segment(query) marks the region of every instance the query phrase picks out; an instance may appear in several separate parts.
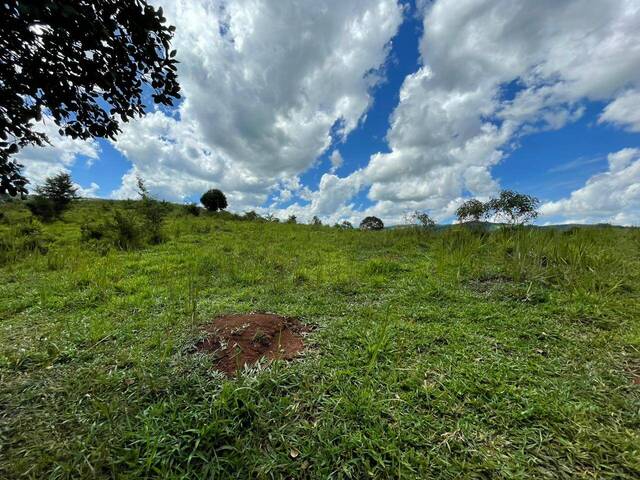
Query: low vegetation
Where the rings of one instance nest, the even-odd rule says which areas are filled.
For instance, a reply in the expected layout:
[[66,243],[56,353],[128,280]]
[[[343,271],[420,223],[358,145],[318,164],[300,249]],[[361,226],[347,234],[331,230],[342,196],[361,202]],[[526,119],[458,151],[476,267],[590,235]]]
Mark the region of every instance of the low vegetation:
[[[0,206],[0,478],[536,478],[636,478],[640,477],[640,231],[611,227],[560,229],[524,227],[483,231],[458,225],[447,228],[386,229],[373,233],[350,228],[316,227],[224,212],[204,212],[196,216],[177,205],[163,204],[160,244],[148,237],[143,200],[126,202],[77,200],[50,223],[39,222],[20,200]],[[197,350],[203,327],[220,315],[267,311],[298,320],[310,328],[304,356],[290,362],[278,361],[262,371],[257,366],[230,379],[214,369],[215,354]]]

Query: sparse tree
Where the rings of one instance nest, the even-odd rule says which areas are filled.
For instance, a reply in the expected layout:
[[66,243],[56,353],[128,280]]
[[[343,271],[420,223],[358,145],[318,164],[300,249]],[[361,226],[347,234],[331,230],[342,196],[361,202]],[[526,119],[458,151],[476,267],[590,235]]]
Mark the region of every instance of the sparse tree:
[[33,123],[41,120],[43,115],[48,115],[58,127],[61,134],[80,139],[103,137],[114,139],[119,130],[119,123],[144,114],[146,107],[142,100],[149,90],[154,103],[169,105],[180,97],[176,69],[175,51],[170,45],[175,27],[167,25],[162,9],[151,6],[147,0],[7,0],[2,3],[2,25],[0,32],[0,193],[25,194],[27,181],[21,173],[22,166],[10,158],[26,145],[44,145],[48,137],[35,129]]
[[470,199],[459,206],[456,211],[456,215],[460,223],[464,223],[472,221],[478,222],[486,216],[488,207],[486,204],[476,199]]
[[314,215],[311,222],[311,225],[316,226],[322,226],[322,222],[319,217]]
[[165,202],[161,202],[153,198],[149,192],[145,182],[142,177],[137,176],[137,185],[138,193],[141,197],[141,201],[139,205],[139,210],[144,220],[145,231],[148,236],[148,240],[153,244],[159,244],[164,240],[162,232],[162,225],[168,211],[168,206]]
[[352,229],[354,228],[351,222],[345,220],[340,223],[335,225],[339,228],[342,229]]
[[415,211],[405,216],[405,220],[409,225],[413,225],[425,229],[431,229],[435,227],[435,221],[425,212],[421,212],[415,209]]
[[297,222],[297,217],[294,215],[290,215],[286,221],[285,223],[290,224],[296,224]]
[[279,223],[280,221],[280,219],[271,213],[269,213],[264,217],[265,221],[266,221],[270,223]]
[[207,210],[215,212],[219,210],[223,210],[226,209],[228,205],[226,197],[223,192],[217,189],[210,189],[202,195],[200,200],[202,204]]
[[360,224],[360,229],[365,230],[382,230],[384,227],[383,221],[377,217],[373,216],[368,216],[363,219]]
[[491,199],[488,204],[488,211],[494,214],[500,220],[502,220],[512,226],[525,224],[535,219],[539,215],[538,208],[540,203],[539,199],[533,196],[519,193],[511,190],[502,190],[498,198]]

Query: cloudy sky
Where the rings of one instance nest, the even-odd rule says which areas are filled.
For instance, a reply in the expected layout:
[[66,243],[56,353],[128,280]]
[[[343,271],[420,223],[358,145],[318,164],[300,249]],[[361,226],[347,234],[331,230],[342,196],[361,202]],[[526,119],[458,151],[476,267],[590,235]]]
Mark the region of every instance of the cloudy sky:
[[541,222],[606,222],[640,225],[640,2],[636,0],[346,0],[156,0],[175,27],[183,101],[172,110],[151,109],[147,116],[125,125],[117,141],[85,142],[59,138],[49,123],[40,128],[51,133],[51,147],[24,149],[19,158],[33,184],[60,170],[70,171],[85,195],[119,199],[134,196],[136,175],[142,176],[155,196],[177,202],[197,201],[204,190],[215,187],[227,193],[231,211],[255,210],[283,217],[293,214],[304,220],[318,214],[326,223],[346,219],[357,222],[365,215],[375,214],[389,224],[398,223],[409,210],[426,210],[440,222],[451,221],[454,210],[465,198],[488,198],[504,187],[536,195],[543,201]]

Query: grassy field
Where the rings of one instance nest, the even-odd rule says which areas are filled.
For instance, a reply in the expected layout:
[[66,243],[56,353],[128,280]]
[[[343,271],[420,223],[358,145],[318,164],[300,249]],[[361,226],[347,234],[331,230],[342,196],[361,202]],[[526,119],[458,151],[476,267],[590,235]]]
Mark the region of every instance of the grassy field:
[[[132,204],[77,202],[60,220],[43,226],[30,222],[27,210],[15,205],[0,205],[0,415],[0,478],[370,478],[640,478],[640,230],[607,228],[567,231],[527,229],[479,234],[459,227],[433,233],[402,229],[376,232],[231,220],[223,215],[188,216],[175,209],[164,223],[165,242],[125,251],[81,241],[81,224]],[[315,326],[302,359],[247,371],[230,380],[213,370],[211,356],[192,352],[203,325],[221,313],[275,312]]]

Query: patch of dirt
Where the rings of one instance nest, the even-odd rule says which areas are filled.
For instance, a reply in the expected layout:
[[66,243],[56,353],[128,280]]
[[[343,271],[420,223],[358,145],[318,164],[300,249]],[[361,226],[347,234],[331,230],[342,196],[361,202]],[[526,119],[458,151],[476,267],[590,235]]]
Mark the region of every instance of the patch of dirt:
[[290,360],[297,356],[304,348],[303,338],[311,329],[295,319],[283,317],[272,314],[253,313],[240,315],[227,315],[218,317],[203,328],[208,336],[195,345],[196,351],[213,353],[215,358],[215,368],[229,376],[233,375],[247,365],[252,365],[264,358],[270,361],[277,359]]

